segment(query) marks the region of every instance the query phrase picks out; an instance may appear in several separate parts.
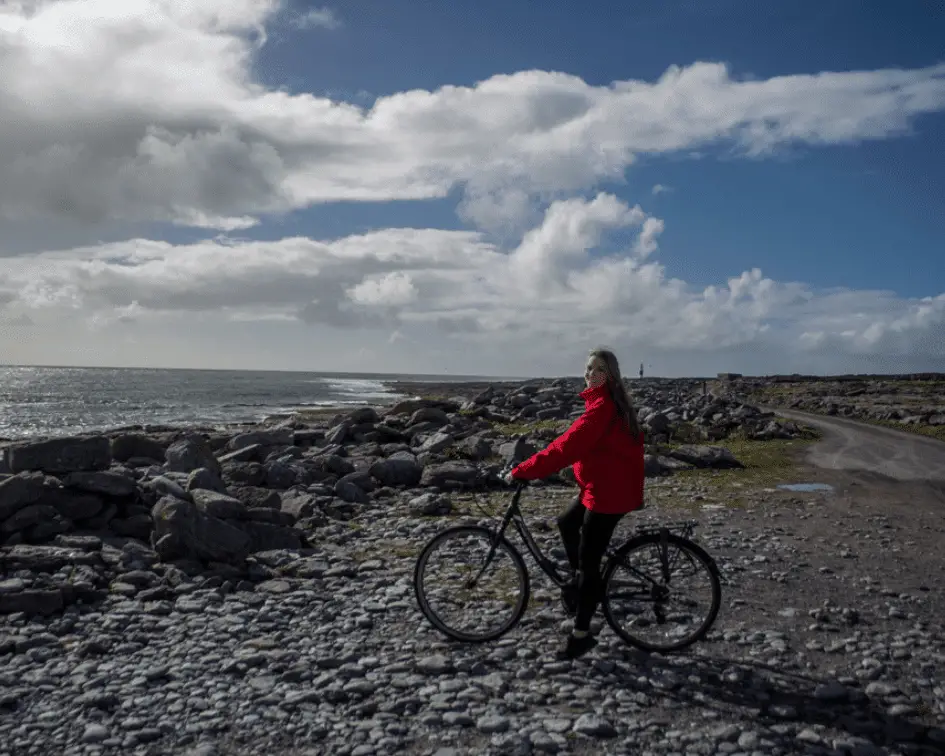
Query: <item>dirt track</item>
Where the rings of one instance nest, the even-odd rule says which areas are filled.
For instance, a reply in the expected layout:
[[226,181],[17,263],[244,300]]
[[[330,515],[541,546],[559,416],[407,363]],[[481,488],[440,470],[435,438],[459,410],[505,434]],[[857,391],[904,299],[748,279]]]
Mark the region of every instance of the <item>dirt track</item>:
[[865,424],[850,420],[788,410],[777,409],[778,414],[816,427],[824,432],[824,439],[810,447],[806,461],[815,467],[836,470],[866,471],[901,481],[918,481],[945,482],[945,443],[908,432]]

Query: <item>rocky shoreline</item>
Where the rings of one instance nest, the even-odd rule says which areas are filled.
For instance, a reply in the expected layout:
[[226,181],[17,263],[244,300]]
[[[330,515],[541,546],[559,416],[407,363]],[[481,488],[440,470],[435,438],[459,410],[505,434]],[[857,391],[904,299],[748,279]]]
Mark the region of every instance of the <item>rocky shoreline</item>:
[[[487,648],[456,647],[445,643],[420,617],[412,595],[412,563],[424,541],[451,519],[476,518],[507,495],[498,475],[562,431],[583,409],[577,381],[561,380],[449,388],[449,394],[311,418],[303,413],[229,431],[146,427],[6,445],[0,491],[0,754],[330,753],[345,756],[392,753],[573,753],[667,753],[709,742],[711,753],[887,753],[877,743],[893,744],[904,753],[940,753],[945,694],[933,681],[942,669],[943,634],[932,626],[921,594],[894,592],[896,612],[869,602],[888,595],[873,592],[854,608],[841,590],[831,604],[795,596],[792,618],[810,611],[811,625],[796,638],[774,627],[767,612],[721,623],[706,647],[751,657],[687,668],[657,656],[642,660],[609,638],[594,661],[563,662],[553,657],[554,636],[562,622],[553,591],[542,584],[518,634]],[[737,469],[742,463],[724,447],[729,437],[764,441],[808,436],[809,430],[730,397],[703,394],[702,381],[633,382],[638,411],[648,431],[647,485],[671,485],[679,469]],[[814,542],[804,526],[816,511],[797,497],[783,502],[798,518],[771,520],[764,507],[735,512],[704,511],[705,540],[727,570],[731,610],[756,600],[759,581],[773,594],[810,583],[796,555]],[[697,714],[702,687],[685,682],[702,676],[702,684],[753,690],[736,708],[762,701],[765,726],[740,713]],[[798,700],[784,679],[811,671],[812,661],[840,659],[837,649],[857,665]],[[534,512],[550,519],[573,492],[566,474],[545,483]],[[859,723],[846,751],[832,744],[846,717]],[[535,530],[540,543],[561,558],[552,526]],[[818,578],[823,563],[815,548],[804,557]],[[656,521],[669,515],[657,506],[639,515]],[[753,669],[751,658],[771,664],[767,673]],[[831,568],[833,575],[852,562],[845,556]]]

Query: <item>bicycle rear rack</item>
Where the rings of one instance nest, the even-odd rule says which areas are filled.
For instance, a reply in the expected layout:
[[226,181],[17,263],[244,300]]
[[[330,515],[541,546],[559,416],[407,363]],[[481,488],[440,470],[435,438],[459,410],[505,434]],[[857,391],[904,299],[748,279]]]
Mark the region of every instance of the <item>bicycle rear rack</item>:
[[672,533],[681,531],[684,537],[690,537],[697,526],[699,521],[690,519],[653,525],[646,525],[635,528],[635,534],[645,534],[660,533],[665,530]]

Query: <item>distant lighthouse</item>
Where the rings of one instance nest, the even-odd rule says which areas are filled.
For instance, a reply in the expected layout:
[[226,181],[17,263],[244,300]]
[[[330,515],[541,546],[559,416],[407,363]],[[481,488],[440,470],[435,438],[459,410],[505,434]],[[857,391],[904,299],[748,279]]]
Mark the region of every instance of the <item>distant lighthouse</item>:
[[641,362],[639,370],[639,375],[640,379],[642,379],[644,375],[644,366],[643,362]]

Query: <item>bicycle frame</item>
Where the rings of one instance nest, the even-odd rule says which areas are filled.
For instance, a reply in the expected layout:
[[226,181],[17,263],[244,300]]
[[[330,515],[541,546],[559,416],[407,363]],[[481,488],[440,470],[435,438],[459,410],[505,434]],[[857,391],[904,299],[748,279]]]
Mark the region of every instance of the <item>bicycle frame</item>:
[[[565,587],[569,581],[560,575],[555,564],[544,555],[528,528],[519,505],[522,492],[527,487],[527,483],[523,481],[518,484],[499,526],[495,533],[488,553],[482,568],[473,582],[477,581],[484,573],[494,556],[499,542],[510,524],[514,525],[527,549],[545,574],[559,587]],[[667,552],[667,535],[675,529],[682,530],[685,538],[689,536],[698,522],[692,520],[654,526],[645,526],[638,529],[637,534],[657,532],[661,535],[659,554],[661,570],[664,584],[669,582],[670,574]],[[649,575],[645,575],[631,565],[623,563],[624,567],[645,583],[649,583],[654,586],[659,585]],[[616,556],[616,551],[611,545],[605,555],[608,560]]]
[[499,542],[510,524],[514,524],[515,528],[527,549],[545,574],[559,587],[565,587],[569,581],[560,575],[555,564],[544,555],[528,528],[519,505],[520,497],[526,485],[523,481],[517,487],[499,527],[495,533],[490,549],[478,579],[492,560]]

